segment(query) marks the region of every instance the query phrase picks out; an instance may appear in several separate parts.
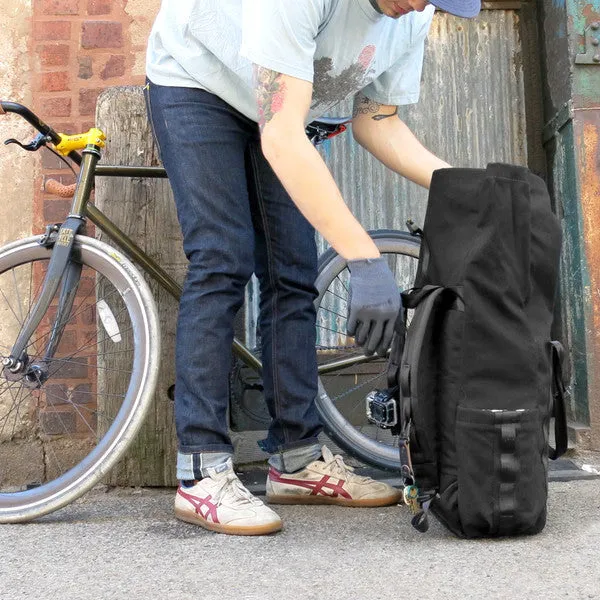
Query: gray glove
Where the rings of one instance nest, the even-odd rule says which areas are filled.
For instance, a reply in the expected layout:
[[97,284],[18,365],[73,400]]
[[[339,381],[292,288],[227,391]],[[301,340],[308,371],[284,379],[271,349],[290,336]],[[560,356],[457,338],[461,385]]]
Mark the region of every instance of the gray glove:
[[401,307],[401,296],[393,275],[385,259],[381,258],[353,260],[348,261],[348,267],[350,271],[350,297],[348,307],[347,331],[349,335],[354,336],[357,343],[365,348],[365,355],[371,355],[375,352],[380,356],[384,356],[389,348],[393,334],[395,321]]

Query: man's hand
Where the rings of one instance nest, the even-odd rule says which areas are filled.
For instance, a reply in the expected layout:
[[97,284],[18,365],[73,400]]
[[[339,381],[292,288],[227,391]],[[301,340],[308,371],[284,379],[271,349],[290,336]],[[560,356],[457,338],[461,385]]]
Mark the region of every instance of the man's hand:
[[381,258],[372,259],[352,260],[347,263],[350,271],[350,294],[347,333],[354,336],[357,343],[365,348],[365,354],[371,355],[375,352],[380,356],[385,356],[392,339],[396,319],[401,306],[401,296],[393,275],[385,259]]

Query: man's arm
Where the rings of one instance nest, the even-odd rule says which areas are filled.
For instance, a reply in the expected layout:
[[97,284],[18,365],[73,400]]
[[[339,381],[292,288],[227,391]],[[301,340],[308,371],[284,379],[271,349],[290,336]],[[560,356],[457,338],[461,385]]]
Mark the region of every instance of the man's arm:
[[398,110],[396,106],[384,105],[370,99],[359,93],[355,98],[354,103],[352,127],[353,134],[356,141],[390,169],[424,187],[429,188],[434,170],[451,166],[433,154],[422,145],[406,125],[397,115]]
[[350,298],[348,309],[347,330],[365,350],[367,354],[377,353],[384,356],[391,342],[396,318],[401,305],[398,287],[386,259],[381,257],[375,244],[347,207],[332,176],[320,155],[307,138],[304,125],[312,97],[312,83],[258,67],[256,71],[256,85],[262,146],[266,158],[295,203],[308,220],[329,242],[340,255],[347,259],[350,272]]
[[312,225],[319,231],[338,253],[348,260],[379,257],[379,252],[374,243],[346,205],[334,180],[322,158],[307,138],[304,125],[312,98],[312,83],[257,66],[255,70],[255,83],[259,112],[259,122],[263,153],[294,202]]

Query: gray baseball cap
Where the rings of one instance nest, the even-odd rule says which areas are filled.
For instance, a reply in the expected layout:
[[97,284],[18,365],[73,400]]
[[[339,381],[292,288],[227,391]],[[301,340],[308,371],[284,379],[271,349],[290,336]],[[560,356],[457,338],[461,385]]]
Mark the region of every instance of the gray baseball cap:
[[475,17],[481,11],[481,0],[430,0],[430,3],[439,8],[447,12],[460,17],[469,18]]

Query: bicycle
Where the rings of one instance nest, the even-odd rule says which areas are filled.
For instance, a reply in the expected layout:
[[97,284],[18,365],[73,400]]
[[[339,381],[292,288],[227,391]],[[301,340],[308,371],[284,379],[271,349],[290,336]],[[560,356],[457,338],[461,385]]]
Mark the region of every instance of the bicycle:
[[[14,113],[22,117],[40,133],[26,145],[14,139],[6,140],[32,152],[46,147],[79,169],[76,183],[69,187],[50,179],[45,190],[62,197],[73,197],[70,210],[63,223],[48,224],[44,233],[10,243],[0,249],[0,523],[27,521],[64,507],[97,484],[121,457],[138,430],[146,414],[157,379],[160,336],[156,305],[142,272],[156,279],[175,299],[181,295],[180,285],[91,202],[95,177],[167,177],[163,168],[99,165],[106,136],[97,128],[73,136],[58,133],[22,104],[0,100],[0,114]],[[385,387],[386,358],[366,357],[345,332],[348,274],[346,261],[331,248],[321,256],[317,281],[317,351],[319,359],[319,393],[316,402],[327,434],[346,452],[373,466],[394,470],[400,467],[397,439],[367,416],[365,397],[377,387]],[[383,230],[370,232],[383,256],[387,256],[401,289],[409,288],[414,278],[420,247],[419,237],[407,232]],[[307,127],[307,135],[316,146],[346,130],[349,118],[316,120]],[[236,338],[232,350],[239,360],[260,375],[262,363],[253,351]],[[16,449],[27,456],[27,471],[15,485],[10,460]],[[83,234],[87,219],[108,236],[119,249]]]

